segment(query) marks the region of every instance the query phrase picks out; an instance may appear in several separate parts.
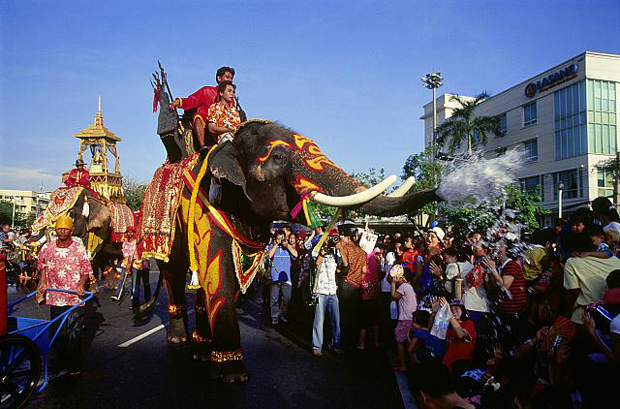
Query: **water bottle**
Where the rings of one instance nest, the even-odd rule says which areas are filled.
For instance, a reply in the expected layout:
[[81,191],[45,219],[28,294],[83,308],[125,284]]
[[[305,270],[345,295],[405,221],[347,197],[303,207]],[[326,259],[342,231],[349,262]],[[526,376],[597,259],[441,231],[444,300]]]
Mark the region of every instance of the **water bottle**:
[[450,316],[449,305],[446,303],[440,308],[435,317],[434,323],[430,333],[440,339],[445,340],[447,331],[449,326]]

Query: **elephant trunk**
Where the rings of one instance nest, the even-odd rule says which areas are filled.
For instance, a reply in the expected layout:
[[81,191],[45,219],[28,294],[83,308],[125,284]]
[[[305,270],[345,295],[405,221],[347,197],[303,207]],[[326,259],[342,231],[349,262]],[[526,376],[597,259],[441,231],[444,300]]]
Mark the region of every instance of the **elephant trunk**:
[[[357,209],[365,213],[380,216],[393,216],[411,213],[429,203],[442,200],[437,194],[435,189],[405,194],[400,197],[389,197],[381,194],[396,180],[394,176],[388,178],[374,187],[368,188],[362,185],[339,168],[335,167],[330,167],[319,173],[310,174],[306,173],[304,177],[313,181],[323,191],[315,195],[315,200],[329,205],[351,209]],[[357,197],[359,201],[355,201]]]

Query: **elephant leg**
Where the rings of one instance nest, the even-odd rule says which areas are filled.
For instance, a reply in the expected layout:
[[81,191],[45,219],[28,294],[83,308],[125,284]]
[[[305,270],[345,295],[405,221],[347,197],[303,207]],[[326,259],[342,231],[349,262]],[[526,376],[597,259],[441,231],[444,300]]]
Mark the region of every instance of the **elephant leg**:
[[164,286],[168,296],[168,309],[170,324],[167,336],[167,342],[174,344],[179,344],[187,341],[187,306],[185,296],[185,273],[187,270],[187,263],[179,260],[179,258],[171,259],[170,263],[158,262],[158,263],[164,282]]
[[212,337],[211,334],[211,330],[208,319],[206,300],[206,296],[204,288],[197,289],[195,310],[196,326],[192,334],[193,359],[195,360],[204,362],[209,361],[210,357]]
[[217,254],[210,254],[206,280],[204,284],[209,320],[212,329],[213,337],[210,373],[211,379],[219,379],[226,383],[243,382],[248,380],[248,372],[243,361],[243,356],[240,346],[240,334],[235,307],[237,282],[233,264],[231,252],[218,250],[222,248],[230,249],[230,238],[215,234],[213,240],[222,246],[215,246],[211,249]]

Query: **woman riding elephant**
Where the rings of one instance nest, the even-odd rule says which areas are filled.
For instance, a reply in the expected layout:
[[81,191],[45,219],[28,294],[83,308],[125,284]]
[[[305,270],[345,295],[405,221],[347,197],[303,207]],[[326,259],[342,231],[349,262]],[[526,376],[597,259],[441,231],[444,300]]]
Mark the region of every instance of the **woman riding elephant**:
[[[170,327],[167,340],[174,343],[182,342],[187,339],[185,290],[186,274],[189,267],[194,270],[193,277],[200,282],[199,298],[195,309],[197,328],[192,338],[209,351],[211,377],[226,382],[246,381],[249,377],[243,361],[235,302],[238,290],[247,286],[253,277],[252,269],[244,271],[240,258],[258,254],[253,265],[259,262],[269,236],[269,225],[274,220],[289,220],[303,223],[303,211],[293,220],[290,211],[304,200],[312,199],[327,205],[350,209],[357,208],[366,213],[384,216],[391,216],[411,212],[432,201],[440,200],[433,190],[404,195],[411,181],[390,196],[381,195],[396,179],[394,175],[369,190],[351,178],[333,162],[325,156],[313,141],[279,125],[265,121],[250,121],[243,124],[236,130],[233,141],[227,141],[214,147],[196,167],[184,173],[185,188],[179,209],[179,231],[184,233],[175,236],[169,261],[159,263],[169,298]],[[193,189],[198,182],[201,189]]]

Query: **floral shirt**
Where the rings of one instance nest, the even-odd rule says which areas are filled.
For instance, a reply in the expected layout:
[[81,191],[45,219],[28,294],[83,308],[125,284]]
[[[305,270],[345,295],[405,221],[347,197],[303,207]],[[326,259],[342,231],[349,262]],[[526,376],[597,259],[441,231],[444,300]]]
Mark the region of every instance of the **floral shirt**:
[[[46,283],[48,288],[63,289],[77,291],[79,282],[82,277],[92,274],[92,268],[86,250],[83,245],[73,239],[69,247],[63,248],[58,247],[56,240],[46,243],[41,249],[37,266],[39,270],[45,269],[47,281]],[[77,295],[60,292],[47,291],[47,304],[55,306],[70,306],[78,304],[81,301]]]
[[221,101],[210,106],[208,112],[207,116],[207,120],[209,123],[213,123],[218,126],[224,127],[226,126],[233,130],[237,128],[241,122],[240,118],[239,113],[236,108],[232,107],[227,107],[223,101]]
[[122,265],[124,267],[129,267],[127,263],[133,262],[132,266],[135,268],[141,268],[140,264],[137,259],[136,254],[136,249],[137,243],[136,239],[131,241],[125,242],[122,245],[123,262]]

